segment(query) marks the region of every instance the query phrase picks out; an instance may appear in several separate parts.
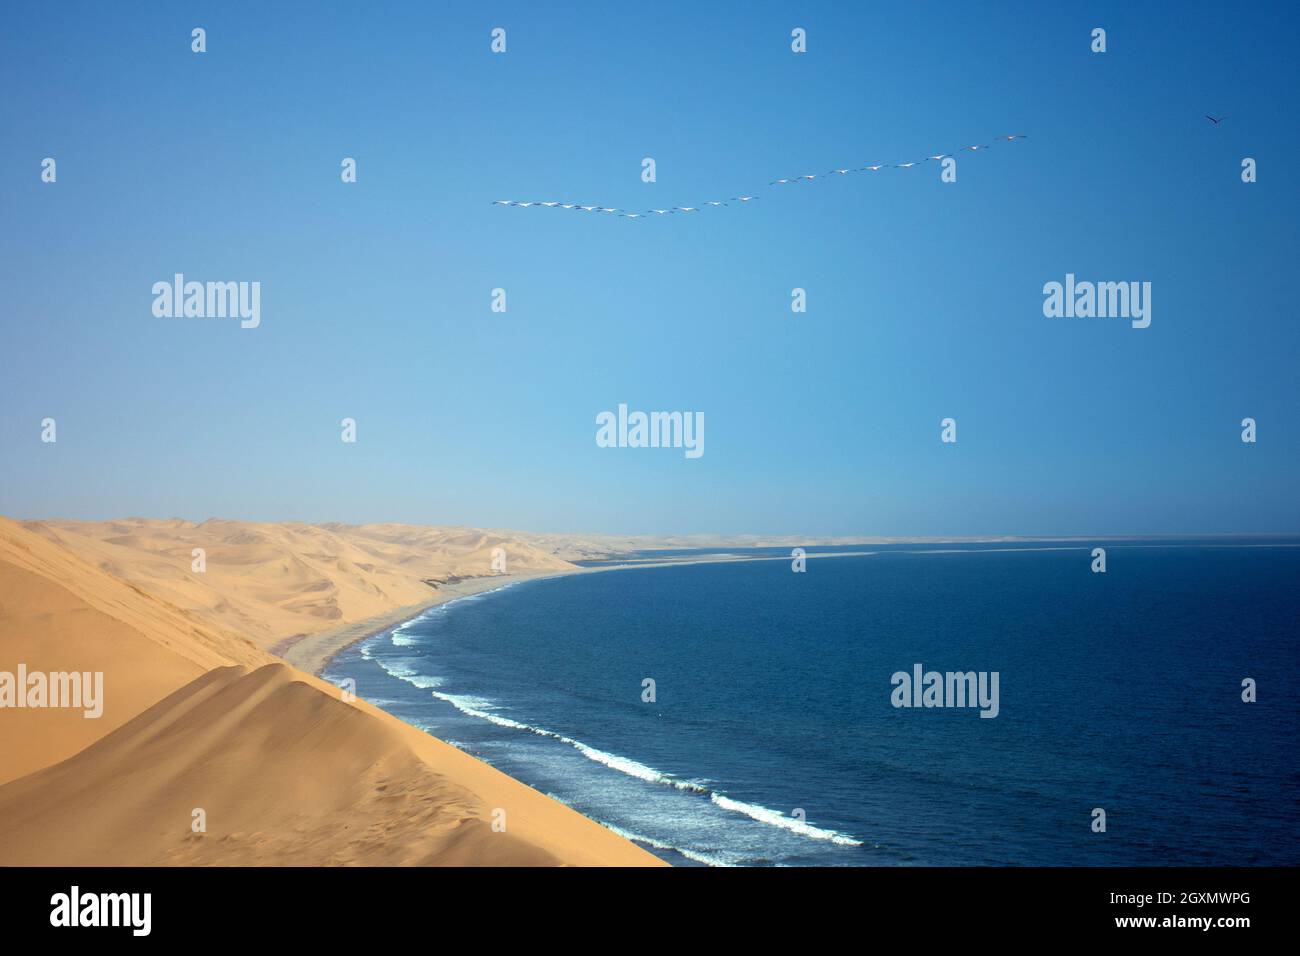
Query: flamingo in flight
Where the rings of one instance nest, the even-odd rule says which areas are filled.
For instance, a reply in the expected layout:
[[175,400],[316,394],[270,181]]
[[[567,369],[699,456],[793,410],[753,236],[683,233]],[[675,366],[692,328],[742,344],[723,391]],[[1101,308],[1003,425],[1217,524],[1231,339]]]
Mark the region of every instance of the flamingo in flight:
[[1220,124],[1223,120],[1227,118],[1226,116],[1217,118],[1206,114],[1206,118],[1216,126]]

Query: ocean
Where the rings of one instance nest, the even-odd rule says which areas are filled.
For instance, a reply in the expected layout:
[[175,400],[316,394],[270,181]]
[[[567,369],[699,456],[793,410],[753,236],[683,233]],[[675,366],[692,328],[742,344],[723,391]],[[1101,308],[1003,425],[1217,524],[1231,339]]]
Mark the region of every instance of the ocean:
[[[358,695],[605,824],[677,865],[1243,865],[1300,863],[1300,688],[1295,669],[1300,605],[1300,538],[811,547],[805,572],[793,573],[788,550],[732,551],[775,559],[612,570],[516,583],[440,606],[341,652],[325,671],[327,680],[355,679]],[[997,715],[981,718],[979,707],[898,707],[893,675],[918,666],[925,671],[997,674]],[[1106,573],[1093,573],[1092,547],[1106,548]],[[875,552],[866,556],[814,557],[834,550]],[[1242,701],[1245,679],[1254,680],[1256,701]]]

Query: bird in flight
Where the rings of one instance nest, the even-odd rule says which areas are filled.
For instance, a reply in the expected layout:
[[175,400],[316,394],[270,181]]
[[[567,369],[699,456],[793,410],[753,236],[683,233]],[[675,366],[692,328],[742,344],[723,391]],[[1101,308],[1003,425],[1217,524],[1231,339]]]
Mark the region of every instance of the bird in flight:
[[1226,117],[1222,117],[1216,118],[1207,114],[1205,117],[1216,126],[1220,124]]
[[[588,212],[599,212],[629,219],[648,218],[652,215],[664,216],[680,212],[684,214],[697,211],[707,207],[724,207],[733,202],[746,204],[755,199],[755,195],[732,196],[727,200],[708,200],[697,206],[658,208],[635,212],[615,207],[574,204],[556,201],[534,201],[496,200],[492,204],[522,208],[537,206],[552,208],[575,209]],[[924,162],[945,162],[955,156],[955,152],[926,155],[921,160],[892,164],[881,163],[852,168],[833,168],[823,173],[780,178],[770,182],[768,186],[787,185],[827,178],[833,175],[846,176],[849,172],[868,171],[878,171],[885,168],[908,169],[923,166]],[[991,149],[991,144],[978,143],[961,147],[957,152],[976,152]],[[1017,140],[1027,138],[1027,134],[1008,134],[994,137],[992,142],[1013,142]],[[1216,117],[1206,113],[1205,118],[1217,127],[1226,117]]]

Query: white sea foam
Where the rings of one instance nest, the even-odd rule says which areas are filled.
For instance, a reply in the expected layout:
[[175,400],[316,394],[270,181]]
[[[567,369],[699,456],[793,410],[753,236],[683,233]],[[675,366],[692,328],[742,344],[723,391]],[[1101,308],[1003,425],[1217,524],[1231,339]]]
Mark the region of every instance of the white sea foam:
[[375,660],[386,673],[419,689],[431,689],[443,685],[443,679],[432,675],[423,674],[409,664],[401,660],[385,660],[377,659]]
[[710,792],[710,798],[713,803],[724,809],[743,814],[765,824],[785,829],[811,839],[828,841],[838,845],[853,846],[862,846],[864,842],[833,830],[820,828],[760,805],[747,803],[730,798],[714,792]]
[[[552,739],[572,747],[588,759],[628,776],[648,783],[670,787],[683,792],[708,796],[712,803],[722,809],[742,814],[760,823],[779,828],[804,837],[846,846],[861,846],[863,841],[836,831],[815,826],[762,806],[733,799],[713,791],[701,781],[681,779],[630,758],[604,751],[562,734],[516,720],[496,712],[499,708],[494,702],[478,696],[450,694],[435,690],[444,683],[441,678],[421,673],[404,660],[380,659],[372,657],[367,641],[360,648],[363,659],[375,661],[389,674],[418,688],[429,690],[432,696],[451,705],[464,714],[509,729],[517,730]],[[625,837],[642,841],[661,849],[674,851],[698,862],[716,866],[735,865],[730,861],[667,844],[661,844],[640,835],[630,835],[611,827]],[[389,636],[395,646],[405,646],[413,640],[400,635],[403,626]],[[456,600],[482,596],[502,590],[510,584]],[[444,608],[454,601],[425,611],[425,615]]]
[[608,753],[561,734],[528,724],[491,712],[495,708],[494,704],[481,698],[441,693],[434,690],[432,696],[451,704],[463,713],[504,727],[528,732],[543,737],[556,740],[573,747],[589,759],[632,777],[651,783],[666,785],[688,792],[707,794],[710,790],[693,781],[681,780],[626,757]]
[[[451,704],[463,713],[506,728],[520,730],[567,744],[589,759],[629,776],[649,783],[668,786],[684,792],[706,795],[720,808],[745,815],[758,822],[783,829],[801,836],[845,846],[862,846],[863,841],[833,830],[820,828],[760,805],[747,803],[721,795],[697,781],[680,779],[629,758],[603,751],[564,735],[515,720],[492,712],[497,706],[483,698],[448,694],[433,691],[432,696]],[[684,852],[679,847],[660,847]]]
[[717,867],[730,867],[737,866],[739,861],[735,861],[707,854],[654,839],[616,826],[608,823],[601,823],[605,827],[624,839],[645,844],[660,850],[675,852],[689,859],[705,865]]

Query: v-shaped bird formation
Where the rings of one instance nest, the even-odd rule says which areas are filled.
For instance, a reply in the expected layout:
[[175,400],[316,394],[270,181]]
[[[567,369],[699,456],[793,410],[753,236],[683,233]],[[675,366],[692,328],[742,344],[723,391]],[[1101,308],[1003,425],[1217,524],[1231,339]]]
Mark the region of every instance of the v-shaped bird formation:
[[[706,200],[697,205],[637,210],[594,204],[571,203],[554,200],[543,201],[493,200],[492,205],[522,208],[553,208],[611,215],[630,220],[647,219],[652,217],[699,212],[705,209],[726,207],[733,203],[743,205],[754,201],[758,196],[751,194],[731,196],[725,199]],[[988,149],[996,142],[1011,142],[1027,138],[1027,134],[995,136],[993,143],[964,146],[952,153],[933,154],[919,160],[895,164],[879,163],[856,167],[835,168],[822,173],[809,173],[775,179],[768,183],[769,188],[810,183],[815,180],[846,176],[857,173],[871,173],[886,169],[911,169],[932,162],[940,162],[966,152],[974,153]]]

